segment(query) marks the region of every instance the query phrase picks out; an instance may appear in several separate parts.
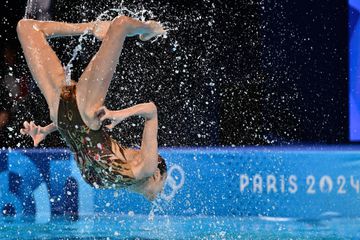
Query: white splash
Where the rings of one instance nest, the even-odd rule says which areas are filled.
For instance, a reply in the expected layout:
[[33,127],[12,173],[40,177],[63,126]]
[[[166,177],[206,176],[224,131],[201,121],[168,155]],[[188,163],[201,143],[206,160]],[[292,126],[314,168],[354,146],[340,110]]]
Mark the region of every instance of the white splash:
[[24,18],[27,19],[29,18],[31,11],[32,13],[33,5],[33,0],[27,0],[27,4],[26,6]]
[[66,77],[65,80],[67,86],[71,85],[71,73],[73,66],[73,62],[81,51],[82,49],[82,43],[85,38],[85,37],[89,32],[89,30],[87,30],[81,35],[80,36],[78,40],[78,45],[74,48],[71,59],[69,61],[66,66],[64,66],[65,73]]
[[[110,15],[111,12],[116,12],[117,16],[121,16],[126,15],[144,22],[144,20],[145,22],[147,17],[152,18],[156,17],[153,13],[152,11],[143,9],[139,10],[131,10],[123,5],[123,0],[120,4],[119,8],[112,8],[107,10],[102,13],[96,18],[95,22],[100,21],[105,21],[105,20],[109,21],[113,19]],[[82,44],[84,39],[85,39],[89,32],[89,30],[87,30],[79,37],[78,44],[74,49],[71,58],[64,68],[66,76],[66,80],[65,78],[66,85],[71,85],[71,74],[73,66],[73,62],[81,51],[82,49]],[[152,42],[156,41],[158,38],[157,36]],[[164,33],[163,38],[164,38],[168,37]],[[34,1],[32,0],[28,0],[29,2]],[[95,37],[94,36],[94,40],[93,43],[95,41]]]

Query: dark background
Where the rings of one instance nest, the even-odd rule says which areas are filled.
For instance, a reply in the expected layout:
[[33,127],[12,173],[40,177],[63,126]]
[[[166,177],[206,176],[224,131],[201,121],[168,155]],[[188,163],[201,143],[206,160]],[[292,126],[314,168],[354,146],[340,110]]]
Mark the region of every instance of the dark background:
[[[347,1],[316,1],[223,1],[218,0],[202,1],[169,1],[125,1],[124,6],[133,9],[151,9],[157,18],[169,28],[168,38],[144,43],[130,37],[125,44],[118,69],[110,88],[106,104],[109,108],[118,109],[146,101],[154,101],[159,107],[159,145],[164,146],[190,146],[217,145],[222,146],[315,143],[348,143],[348,46]],[[0,147],[31,147],[31,139],[17,135],[23,121],[32,119],[39,124],[45,124],[50,122],[45,101],[30,75],[17,40],[15,28],[17,21],[24,16],[26,1],[22,0],[2,1],[1,48],[0,111],[9,112],[10,119],[0,129]],[[53,1],[52,20],[74,22],[91,21],[103,11],[112,7],[118,7],[120,2],[103,0],[97,1]],[[113,135],[127,145],[139,144],[142,127],[141,118],[131,118],[114,130]],[[76,80],[99,46],[99,42],[93,42],[90,36],[83,44],[84,49],[75,62],[73,77]],[[49,41],[64,63],[69,61],[73,49],[77,44],[77,37]],[[5,81],[11,64],[13,75],[19,80],[20,97],[10,96]],[[58,134],[54,132],[41,146],[65,146]],[[8,56],[14,56],[16,63],[9,63]]]

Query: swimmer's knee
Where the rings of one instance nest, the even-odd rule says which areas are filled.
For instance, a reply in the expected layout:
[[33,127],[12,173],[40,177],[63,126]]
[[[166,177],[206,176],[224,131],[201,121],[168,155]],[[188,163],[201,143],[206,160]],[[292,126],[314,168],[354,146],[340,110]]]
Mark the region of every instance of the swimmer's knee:
[[16,29],[17,33],[19,34],[29,32],[27,31],[31,30],[31,26],[33,25],[34,20],[28,19],[22,19],[18,21]]
[[93,122],[95,118],[95,113],[96,112],[87,110],[85,111],[84,111],[82,115],[83,117],[86,122]]
[[28,19],[22,19],[18,21],[17,26],[17,31],[20,31],[28,26],[30,20]]
[[90,128],[93,130],[95,130],[99,129],[100,125],[100,123],[99,119],[96,115],[96,112],[91,110],[86,110],[88,111],[84,111],[82,115],[84,123]]

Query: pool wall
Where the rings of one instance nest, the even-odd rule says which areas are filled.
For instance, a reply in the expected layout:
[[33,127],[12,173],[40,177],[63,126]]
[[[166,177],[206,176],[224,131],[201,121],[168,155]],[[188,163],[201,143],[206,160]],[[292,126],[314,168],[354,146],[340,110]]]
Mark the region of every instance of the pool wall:
[[[343,147],[332,148],[328,147],[308,148],[293,147],[288,148],[169,148],[160,150],[161,155],[167,160],[170,173],[160,206],[163,214],[176,215],[257,216],[307,218],[322,218],[338,216],[360,217],[360,147]],[[3,214],[11,215],[16,212],[15,217],[32,216],[38,221],[46,221],[55,216],[63,215],[75,217],[100,213],[149,214],[152,205],[141,196],[122,190],[102,190],[91,187],[84,182],[70,152],[63,149],[27,150],[0,151],[0,204]]]

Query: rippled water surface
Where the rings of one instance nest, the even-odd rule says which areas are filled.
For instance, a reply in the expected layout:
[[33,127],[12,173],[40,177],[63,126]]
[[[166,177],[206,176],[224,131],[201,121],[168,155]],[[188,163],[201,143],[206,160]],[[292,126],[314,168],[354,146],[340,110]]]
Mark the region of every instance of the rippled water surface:
[[299,220],[280,218],[251,218],[247,217],[243,218],[235,217],[179,217],[157,216],[153,219],[149,219],[149,216],[136,216],[120,215],[122,216],[93,217],[83,218],[78,221],[56,220],[44,224],[15,221],[11,222],[10,220],[2,219],[0,235],[0,239],[349,239],[360,238],[360,219],[348,219],[338,218],[319,220]]

